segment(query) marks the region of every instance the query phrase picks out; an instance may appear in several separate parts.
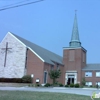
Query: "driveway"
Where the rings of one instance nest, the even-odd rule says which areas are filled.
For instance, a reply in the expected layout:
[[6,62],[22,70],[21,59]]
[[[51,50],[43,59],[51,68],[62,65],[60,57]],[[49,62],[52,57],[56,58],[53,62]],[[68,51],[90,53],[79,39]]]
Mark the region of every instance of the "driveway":
[[99,93],[100,91],[100,89],[90,88],[71,88],[59,87],[47,88],[43,87],[45,88],[38,87],[34,88],[36,87],[0,87],[0,90],[4,90],[17,91],[31,91],[44,92],[51,92],[64,93],[76,94],[83,95],[91,96],[91,94],[95,91],[97,93]]

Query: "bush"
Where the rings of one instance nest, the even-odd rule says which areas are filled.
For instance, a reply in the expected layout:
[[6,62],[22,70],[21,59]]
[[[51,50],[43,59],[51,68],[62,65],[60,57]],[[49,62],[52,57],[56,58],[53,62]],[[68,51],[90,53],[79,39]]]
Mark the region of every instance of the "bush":
[[4,82],[13,83],[21,83],[22,81],[22,79],[20,78],[0,78],[0,82]]
[[58,86],[63,87],[63,84],[61,83],[58,84],[60,85]]
[[78,83],[74,85],[76,88],[79,88],[79,84]]
[[93,87],[91,84],[90,87]]
[[22,77],[22,82],[25,83],[31,83],[32,81],[31,75],[26,75]]
[[43,86],[47,87],[51,86],[50,83],[47,83]]
[[38,83],[34,85],[37,87],[42,86]]
[[74,84],[70,84],[70,87],[74,87]]
[[70,86],[66,84],[65,87],[69,87]]

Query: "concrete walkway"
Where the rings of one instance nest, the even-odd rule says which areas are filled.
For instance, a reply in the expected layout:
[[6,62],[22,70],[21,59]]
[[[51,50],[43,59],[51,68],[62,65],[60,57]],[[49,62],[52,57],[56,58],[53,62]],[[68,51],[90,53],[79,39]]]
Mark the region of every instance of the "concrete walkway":
[[75,94],[84,95],[91,96],[94,91],[97,93],[99,93],[100,91],[100,89],[92,88],[69,88],[61,87],[47,88],[43,87],[45,88],[38,87],[34,88],[36,87],[0,87],[0,90],[4,90],[15,91],[30,91],[43,92],[51,92],[62,93],[66,93]]

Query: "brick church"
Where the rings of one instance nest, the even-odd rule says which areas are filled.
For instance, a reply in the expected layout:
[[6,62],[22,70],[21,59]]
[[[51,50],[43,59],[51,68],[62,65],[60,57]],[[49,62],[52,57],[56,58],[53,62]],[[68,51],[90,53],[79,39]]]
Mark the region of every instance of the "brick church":
[[72,33],[71,40],[68,47],[64,47],[63,50],[63,55],[62,57],[54,53],[27,40],[10,32],[8,32],[0,44],[0,77],[3,78],[20,78],[24,76],[25,75],[31,75],[33,78],[33,83],[35,83],[38,78],[40,84],[52,83],[52,81],[49,76],[49,74],[50,70],[59,69],[61,70],[61,75],[59,79],[58,80],[59,83],[65,84],[69,84],[74,83],[74,84],[78,83],[81,84],[82,78],[85,78],[86,82],[86,85],[96,85],[97,81],[99,86],[100,84],[100,64],[87,64],[86,61],[86,56],[87,50],[83,47],[82,46],[79,37],[78,27],[77,22],[77,17],[75,13],[75,15]]

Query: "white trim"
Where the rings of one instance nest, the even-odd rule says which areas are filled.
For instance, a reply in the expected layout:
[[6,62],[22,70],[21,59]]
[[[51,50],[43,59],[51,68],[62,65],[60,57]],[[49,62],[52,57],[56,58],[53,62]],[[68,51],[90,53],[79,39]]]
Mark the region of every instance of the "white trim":
[[44,60],[33,50],[29,47],[28,47],[22,42],[12,34],[9,32],[8,33],[10,34],[16,39],[23,45],[28,48],[40,59],[44,62]]
[[[97,71],[96,73],[96,77],[100,77],[100,72],[100,71]],[[97,74],[98,72],[99,74],[99,75]]]
[[1,41],[0,44],[2,43],[8,34],[7,33]]
[[12,34],[13,33],[8,32],[8,34],[10,34],[12,36],[23,45],[26,47],[27,47],[24,43],[20,41],[17,37]]
[[10,32],[8,32],[4,38],[3,41],[7,35],[10,34],[12,36],[23,45],[28,48],[40,59],[44,62],[45,62],[36,52],[29,47],[28,47],[15,36]]
[[92,84],[92,82],[86,82],[85,85],[91,86]]
[[71,71],[66,71],[66,73],[77,73],[77,71],[73,71],[75,70]]
[[[24,68],[24,75],[25,73],[25,69],[26,69],[25,66],[26,67],[25,63],[26,65],[26,55],[27,57],[26,53],[27,49],[26,47],[28,47],[15,36],[10,32],[7,33],[9,34],[14,38],[26,48],[25,55],[25,59]],[[27,71],[28,70],[26,70],[26,71]]]
[[92,74],[94,74],[90,71],[86,71],[85,73],[85,77],[92,77]]
[[81,46],[82,47],[63,47],[63,50],[68,49],[74,49],[72,50],[77,49],[81,49],[86,52],[88,51],[85,49]]
[[83,47],[78,47],[74,48],[70,47],[63,47],[64,51],[66,49],[81,49]]
[[45,62],[36,52],[29,47],[28,47],[36,56],[44,62]]
[[[48,82],[48,71],[44,71],[44,72],[47,72],[46,83],[44,83],[44,78],[43,79],[43,83],[46,84]],[[43,76],[44,77],[44,76]]]
[[29,47],[28,47],[22,42],[12,34],[13,33],[7,32],[10,34],[23,45],[28,48],[40,59],[44,62],[44,60],[33,50]]
[[77,80],[77,72],[73,72],[75,73],[71,72],[69,73],[65,73],[65,86],[67,83],[68,79],[68,75],[74,75],[74,84],[78,83]]

